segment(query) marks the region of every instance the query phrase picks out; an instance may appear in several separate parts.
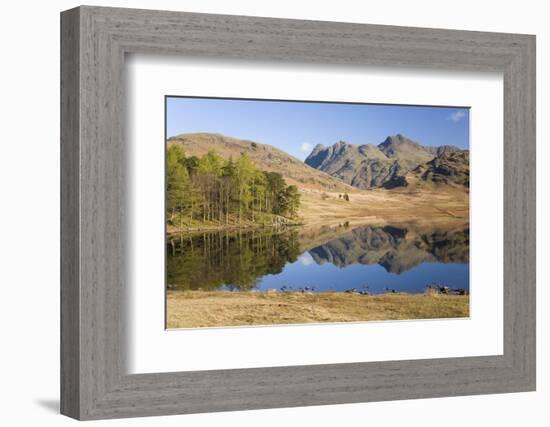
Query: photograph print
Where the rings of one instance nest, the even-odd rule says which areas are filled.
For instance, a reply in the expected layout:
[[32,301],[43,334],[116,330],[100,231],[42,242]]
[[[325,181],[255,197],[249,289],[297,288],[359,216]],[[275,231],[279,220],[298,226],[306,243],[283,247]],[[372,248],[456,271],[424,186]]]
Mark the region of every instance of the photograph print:
[[470,297],[469,268],[469,107],[431,106],[165,96],[166,167],[165,200],[166,219],[166,328],[192,328],[456,318],[469,317]]

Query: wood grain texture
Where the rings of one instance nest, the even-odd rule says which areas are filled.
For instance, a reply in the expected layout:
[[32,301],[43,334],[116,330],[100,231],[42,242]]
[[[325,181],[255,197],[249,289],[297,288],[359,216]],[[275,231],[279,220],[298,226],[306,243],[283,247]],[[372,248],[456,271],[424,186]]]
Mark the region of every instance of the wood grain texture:
[[80,311],[79,267],[79,164],[79,101],[80,91],[78,75],[80,67],[79,58],[79,10],[72,10],[65,13],[61,22],[61,76],[62,99],[60,115],[62,124],[60,133],[61,137],[60,162],[62,166],[61,185],[61,240],[60,244],[61,252],[61,337],[60,341],[61,349],[61,412],[73,417],[78,417],[80,413],[80,388],[79,375],[80,371],[79,340]]
[[[80,420],[297,406],[535,390],[535,40],[533,36],[354,24],[108,8],[82,7],[62,13],[62,306],[62,413]],[[128,53],[175,54],[190,57],[291,62],[296,65],[314,63],[351,67],[375,65],[463,70],[501,71],[504,76],[504,152],[505,156],[504,241],[504,355],[497,356],[190,372],[128,375],[125,368],[126,347],[125,300],[128,271],[126,256],[128,237],[125,227],[127,167],[126,163],[124,55]]]

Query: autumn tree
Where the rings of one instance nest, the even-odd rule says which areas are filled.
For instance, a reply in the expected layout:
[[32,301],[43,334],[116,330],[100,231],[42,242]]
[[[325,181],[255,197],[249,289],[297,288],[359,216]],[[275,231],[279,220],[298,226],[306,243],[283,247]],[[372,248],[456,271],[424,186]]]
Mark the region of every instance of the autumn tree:
[[296,218],[300,203],[300,195],[296,186],[288,186],[280,173],[263,171],[257,168],[248,156],[244,153],[235,161],[231,158],[224,160],[216,151],[211,151],[199,158],[195,156],[187,157],[181,146],[176,144],[170,144],[167,149],[166,174],[167,189],[166,198],[167,219],[174,225],[178,218],[180,229],[186,221],[218,222],[229,224],[232,220],[241,223],[246,220],[257,221],[262,220],[267,215],[279,215]]
[[238,214],[239,222],[242,222],[243,217],[247,214],[252,200],[252,185],[255,169],[253,164],[245,153],[243,153],[236,163],[236,184],[238,192]]
[[167,212],[172,222],[178,211],[180,218],[180,224],[187,205],[186,197],[191,188],[191,183],[187,169],[183,164],[185,160],[185,154],[182,148],[178,145],[171,145],[168,150],[167,156],[166,203]]

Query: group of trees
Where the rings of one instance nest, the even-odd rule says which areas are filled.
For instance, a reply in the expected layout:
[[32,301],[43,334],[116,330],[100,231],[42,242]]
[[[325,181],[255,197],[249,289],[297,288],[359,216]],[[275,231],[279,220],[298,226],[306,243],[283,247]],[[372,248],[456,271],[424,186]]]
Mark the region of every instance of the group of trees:
[[187,157],[181,146],[173,144],[168,146],[167,155],[167,215],[170,222],[183,226],[187,219],[201,222],[240,223],[246,220],[258,222],[272,219],[274,215],[290,218],[297,217],[300,201],[300,195],[296,186],[287,184],[281,174],[258,170],[247,155],[243,153],[235,162],[233,159],[225,160],[215,151],[211,151],[200,158],[193,156]]

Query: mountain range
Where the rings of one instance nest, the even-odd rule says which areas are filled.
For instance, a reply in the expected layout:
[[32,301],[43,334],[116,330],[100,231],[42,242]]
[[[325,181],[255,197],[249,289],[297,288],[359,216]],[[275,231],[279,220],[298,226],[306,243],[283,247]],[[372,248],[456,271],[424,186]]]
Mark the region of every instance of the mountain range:
[[464,188],[469,187],[469,151],[451,145],[431,146],[424,146],[400,134],[389,136],[379,145],[367,144],[358,145],[340,141],[328,147],[318,144],[307,157],[304,162],[273,146],[248,140],[238,139],[219,134],[205,133],[193,133],[174,136],[168,139],[167,144],[179,144],[188,155],[199,157],[214,149],[224,158],[238,158],[242,153],[246,153],[259,169],[281,173],[290,184],[295,184],[300,188],[336,192],[349,192],[355,188],[362,189],[379,188],[392,189],[420,183],[449,185]]
[[386,271],[400,274],[418,265],[427,262],[464,263],[469,261],[469,228],[454,230],[429,230],[418,233],[410,233],[408,229],[389,226],[382,227],[370,226],[364,226],[355,229],[309,250],[309,253],[317,264],[331,263],[342,268],[357,263],[367,265],[380,264]]
[[433,146],[424,146],[400,134],[389,136],[379,145],[370,144],[356,145],[340,141],[328,147],[318,144],[305,160],[305,164],[322,171],[356,188],[365,189],[380,187],[389,189],[406,186],[415,178],[428,182],[469,186],[469,155],[468,150],[461,150],[457,147],[451,145]]

